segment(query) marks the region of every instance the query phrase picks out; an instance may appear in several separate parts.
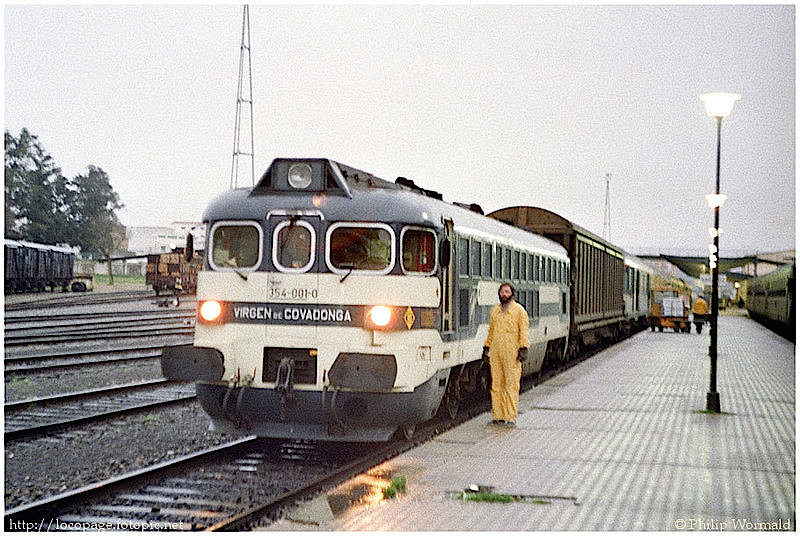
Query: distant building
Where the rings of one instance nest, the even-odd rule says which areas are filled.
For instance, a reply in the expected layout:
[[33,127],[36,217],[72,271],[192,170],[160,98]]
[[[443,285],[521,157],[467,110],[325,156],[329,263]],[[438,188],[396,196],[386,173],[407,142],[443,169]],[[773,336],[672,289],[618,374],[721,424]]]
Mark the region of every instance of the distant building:
[[128,227],[127,231],[128,245],[128,251],[138,255],[170,252],[175,248],[185,247],[187,235],[191,232],[194,237],[195,249],[201,249],[205,239],[205,228],[204,223],[183,221],[176,221],[167,226],[152,227],[148,226]]
[[[202,249],[205,241],[205,225],[199,222],[177,221],[167,226],[136,226],[128,227],[126,231],[127,247],[128,254],[143,255],[169,252],[176,248],[184,248],[187,236],[190,232],[194,237],[195,249]],[[146,258],[112,262],[112,269],[115,274],[133,274],[144,275],[146,271]],[[98,263],[98,271],[106,272],[107,266],[103,263]]]

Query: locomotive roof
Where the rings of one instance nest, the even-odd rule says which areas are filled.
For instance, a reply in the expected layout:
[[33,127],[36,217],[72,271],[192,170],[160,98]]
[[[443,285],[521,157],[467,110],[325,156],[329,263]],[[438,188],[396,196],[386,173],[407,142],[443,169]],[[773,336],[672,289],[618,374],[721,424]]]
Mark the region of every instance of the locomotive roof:
[[[205,223],[223,220],[264,220],[270,213],[283,214],[317,215],[329,221],[369,221],[392,222],[441,228],[443,218],[452,219],[457,230],[468,230],[476,234],[502,238],[540,249],[552,254],[566,257],[566,250],[559,244],[541,236],[487,217],[461,205],[447,203],[441,200],[441,195],[418,187],[411,181],[402,177],[393,183],[348,166],[327,159],[276,159],[254,187],[229,190],[216,197],[208,206],[202,216]],[[297,161],[312,166],[312,189],[294,189],[275,175]]]

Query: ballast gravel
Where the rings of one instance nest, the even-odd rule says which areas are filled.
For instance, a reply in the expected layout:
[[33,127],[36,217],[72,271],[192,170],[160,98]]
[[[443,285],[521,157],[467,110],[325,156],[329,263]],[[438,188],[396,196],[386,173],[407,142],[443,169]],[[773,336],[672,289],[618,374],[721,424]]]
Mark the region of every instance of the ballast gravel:
[[244,435],[225,435],[208,431],[209,420],[196,401],[81,427],[69,429],[52,436],[5,442],[5,505],[7,509],[75,489],[157,463],[162,462],[228,442]]

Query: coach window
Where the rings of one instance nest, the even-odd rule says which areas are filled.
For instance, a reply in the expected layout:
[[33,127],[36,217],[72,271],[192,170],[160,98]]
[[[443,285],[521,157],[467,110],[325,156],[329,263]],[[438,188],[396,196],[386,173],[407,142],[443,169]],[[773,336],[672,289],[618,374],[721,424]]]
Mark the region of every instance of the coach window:
[[528,259],[528,254],[524,252],[521,255],[520,270],[519,278],[521,281],[525,281],[529,278],[527,277]]
[[504,252],[504,279],[507,281],[511,280],[511,260],[512,256],[511,254],[511,250],[507,249]]
[[248,222],[218,222],[212,227],[210,248],[211,252],[209,263],[212,269],[222,271],[240,268],[255,268],[260,264],[261,256],[262,231],[258,225]]
[[278,271],[289,273],[305,272],[311,267],[314,261],[315,241],[315,235],[313,227],[306,221],[284,221],[276,226],[273,235],[273,262]]
[[327,234],[326,249],[327,254],[326,259],[328,266],[334,273],[343,274],[348,274],[352,272],[369,272],[377,275],[388,274],[391,270],[394,263],[394,233],[388,225],[380,224],[335,223],[329,227]]
[[481,260],[482,252],[482,246],[481,242],[473,241],[471,245],[471,249],[472,255],[471,254],[472,274],[473,277],[478,277],[481,275],[482,259]]
[[482,275],[486,278],[491,278],[492,274],[492,244],[488,243],[483,243],[482,246],[483,251],[482,256]]
[[416,228],[406,227],[401,231],[401,248],[402,268],[405,273],[410,274],[420,274],[427,275],[432,274],[435,268],[436,254],[436,238],[434,233],[428,230]]
[[518,291],[515,300],[527,311],[529,310],[528,303],[529,301],[530,291]]
[[468,276],[470,264],[469,259],[470,250],[469,245],[469,239],[463,238],[459,238],[459,276]]
[[495,263],[494,278],[498,279],[502,279],[502,268],[503,264],[502,260],[504,255],[504,250],[501,246],[497,246],[495,252]]

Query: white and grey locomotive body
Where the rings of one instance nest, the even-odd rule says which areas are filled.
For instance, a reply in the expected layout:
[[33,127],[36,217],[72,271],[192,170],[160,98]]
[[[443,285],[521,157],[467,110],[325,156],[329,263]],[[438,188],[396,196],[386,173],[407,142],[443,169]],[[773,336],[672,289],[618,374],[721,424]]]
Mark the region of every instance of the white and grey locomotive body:
[[162,360],[166,377],[196,381],[198,398],[216,430],[242,430],[262,436],[324,440],[384,441],[397,432],[410,437],[417,423],[430,419],[439,411],[454,416],[462,393],[487,389],[488,369],[479,359],[500,282],[511,281],[531,320],[531,350],[524,374],[539,372],[546,360],[560,361],[566,351],[570,316],[569,259],[564,248],[553,241],[449,203],[401,178],[395,184],[326,159],[276,159],[254,188],[232,190],[214,199],[203,216],[208,228],[205,264],[197,280],[198,313],[194,345],[166,348]]

